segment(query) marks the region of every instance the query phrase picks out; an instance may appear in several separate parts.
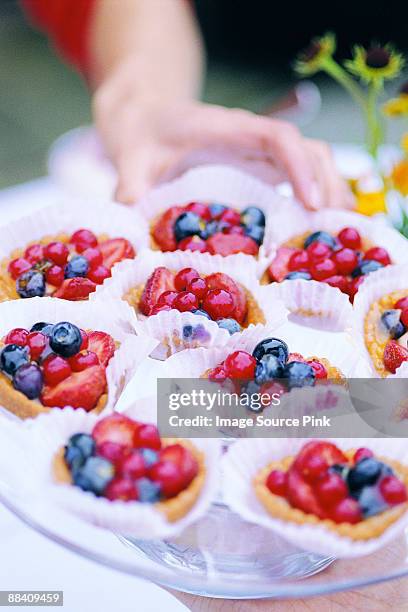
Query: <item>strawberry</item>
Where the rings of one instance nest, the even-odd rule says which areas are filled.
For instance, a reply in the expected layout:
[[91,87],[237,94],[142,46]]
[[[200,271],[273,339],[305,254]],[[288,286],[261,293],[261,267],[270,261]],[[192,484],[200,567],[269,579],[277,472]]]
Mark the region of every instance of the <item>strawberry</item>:
[[89,279],[81,277],[77,277],[65,280],[53,295],[53,297],[74,301],[87,300],[90,293],[94,292],[96,288],[96,284]]
[[318,456],[324,460],[327,467],[337,464],[347,463],[347,459],[341,450],[335,445],[333,443],[320,441],[312,441],[305,444],[297,456],[293,464],[293,469],[298,470],[301,474],[303,469],[307,467],[310,458]]
[[106,367],[113,355],[116,349],[115,341],[110,335],[104,332],[100,331],[94,331],[88,334],[88,351],[92,352],[96,354],[99,360],[100,364]]
[[390,372],[394,374],[404,361],[408,361],[408,349],[400,345],[394,340],[390,340],[387,344],[384,351],[383,360],[384,365],[386,369]]
[[175,291],[174,278],[174,274],[165,267],[157,267],[148,279],[144,288],[139,304],[139,308],[144,315],[150,315],[160,296],[160,295],[166,291]]
[[188,486],[198,472],[198,462],[189,450],[180,444],[173,444],[161,450],[160,455],[160,460],[165,461],[171,461],[177,465],[181,470],[184,478],[185,484],[184,486]]
[[301,510],[306,513],[315,515],[322,519],[326,517],[325,512],[318,500],[310,484],[307,483],[297,471],[291,468],[287,474],[287,499],[292,506]]
[[54,387],[48,386],[44,386],[41,397],[42,404],[47,407],[58,407],[62,408],[69,406],[76,408],[82,408],[88,411],[93,409],[106,389],[106,377],[105,368],[99,365],[96,365],[85,370],[72,374]]
[[283,281],[285,277],[289,272],[289,262],[292,256],[297,250],[297,249],[286,247],[279,247],[275,257],[268,269],[269,275],[272,281],[281,282]]
[[137,431],[141,424],[120,413],[114,413],[98,421],[92,432],[92,436],[94,439],[98,449],[104,442],[109,442],[118,444],[125,448],[134,448],[134,438]]
[[162,251],[175,251],[177,248],[177,244],[174,232],[174,225],[177,218],[184,212],[184,208],[177,206],[173,206],[166,211],[158,220],[152,230],[152,235]]
[[207,248],[209,253],[214,254],[219,254],[223,256],[226,256],[239,253],[244,253],[250,255],[257,255],[259,248],[255,241],[251,238],[249,236],[237,234],[226,234],[220,232],[216,233],[207,240]]
[[231,277],[223,273],[215,273],[206,277],[206,281],[208,289],[223,289],[231,294],[234,304],[234,317],[240,325],[244,321],[247,311],[247,301],[245,293],[242,287],[235,282]]
[[98,245],[103,257],[103,264],[109,271],[117,263],[125,259],[133,259],[136,254],[132,245],[126,238],[117,238],[103,242]]

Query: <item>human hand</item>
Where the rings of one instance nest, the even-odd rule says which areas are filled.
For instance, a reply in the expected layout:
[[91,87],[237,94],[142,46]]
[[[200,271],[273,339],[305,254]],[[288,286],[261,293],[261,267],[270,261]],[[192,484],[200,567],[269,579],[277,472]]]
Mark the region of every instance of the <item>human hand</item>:
[[247,111],[206,104],[191,100],[164,102],[152,99],[141,101],[129,91],[119,94],[109,87],[95,93],[94,108],[96,123],[107,150],[118,172],[117,199],[124,203],[133,203],[142,196],[154,185],[175,175],[191,155],[198,151],[211,151],[215,160],[220,150],[262,170],[263,177],[274,183],[288,179],[292,184],[295,195],[307,209],[316,210],[324,207],[349,208],[353,206],[353,199],[348,187],[336,170],[329,146],[320,141],[303,138],[299,131],[290,123],[259,116]]

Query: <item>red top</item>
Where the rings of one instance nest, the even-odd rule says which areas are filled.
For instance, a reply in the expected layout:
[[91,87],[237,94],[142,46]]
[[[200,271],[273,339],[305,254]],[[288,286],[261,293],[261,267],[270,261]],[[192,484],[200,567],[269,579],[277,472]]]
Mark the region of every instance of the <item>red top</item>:
[[88,33],[91,19],[96,0],[21,0],[22,5],[32,19],[33,23],[46,32],[51,38],[58,49],[66,59],[86,74],[89,62],[88,51]]

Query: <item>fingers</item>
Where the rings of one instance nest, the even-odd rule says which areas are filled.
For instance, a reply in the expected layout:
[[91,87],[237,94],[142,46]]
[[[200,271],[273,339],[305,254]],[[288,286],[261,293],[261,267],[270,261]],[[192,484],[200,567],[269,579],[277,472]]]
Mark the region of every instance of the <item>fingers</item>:
[[117,160],[116,165],[118,176],[118,180],[115,195],[115,199],[121,203],[130,205],[134,204],[150,190],[156,183],[163,168],[163,159],[161,154],[152,147],[142,146],[136,148],[132,148],[123,152]]
[[324,201],[324,206],[334,208],[354,208],[354,198],[345,180],[340,176],[335,164],[330,148],[326,143],[320,141],[306,140],[305,145],[309,152],[314,165],[314,174]]

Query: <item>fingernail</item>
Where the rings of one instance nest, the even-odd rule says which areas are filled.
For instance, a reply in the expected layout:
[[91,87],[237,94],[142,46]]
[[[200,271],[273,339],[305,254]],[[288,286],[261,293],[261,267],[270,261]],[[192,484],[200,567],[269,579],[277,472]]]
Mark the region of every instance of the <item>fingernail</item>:
[[320,191],[318,187],[317,183],[313,182],[310,189],[309,201],[310,205],[314,210],[318,210],[322,207],[322,203]]

